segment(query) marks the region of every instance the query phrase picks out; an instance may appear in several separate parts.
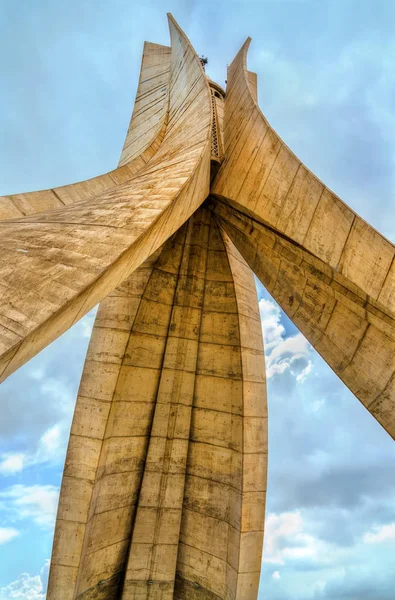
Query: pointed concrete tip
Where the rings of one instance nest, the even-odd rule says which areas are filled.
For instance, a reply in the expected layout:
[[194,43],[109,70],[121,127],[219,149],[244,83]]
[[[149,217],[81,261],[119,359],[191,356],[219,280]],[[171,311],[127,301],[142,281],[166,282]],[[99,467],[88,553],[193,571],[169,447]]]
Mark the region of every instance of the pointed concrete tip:
[[183,31],[178,23],[173,16],[172,13],[168,12],[167,15],[169,27],[170,30],[171,26],[175,27],[176,29],[184,35],[185,35]]
[[235,61],[239,61],[241,60],[243,65],[246,70],[247,68],[247,54],[251,41],[251,37],[247,37],[231,64],[232,65]]
[[253,39],[249,36],[248,36],[245,41],[242,47],[245,51],[246,52],[248,51],[250,44],[252,40]]

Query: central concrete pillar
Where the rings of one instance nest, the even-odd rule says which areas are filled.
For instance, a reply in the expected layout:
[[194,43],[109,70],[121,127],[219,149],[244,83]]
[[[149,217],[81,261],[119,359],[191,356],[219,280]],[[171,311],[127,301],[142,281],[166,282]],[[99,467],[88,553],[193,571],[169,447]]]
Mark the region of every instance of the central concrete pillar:
[[267,450],[267,414],[263,346],[255,286],[252,273],[229,239],[219,228],[211,211],[204,206],[153,256],[100,306],[87,356],[74,417],[61,492],[48,597],[60,600],[76,599],[224,599],[251,600],[257,597],[263,537]]

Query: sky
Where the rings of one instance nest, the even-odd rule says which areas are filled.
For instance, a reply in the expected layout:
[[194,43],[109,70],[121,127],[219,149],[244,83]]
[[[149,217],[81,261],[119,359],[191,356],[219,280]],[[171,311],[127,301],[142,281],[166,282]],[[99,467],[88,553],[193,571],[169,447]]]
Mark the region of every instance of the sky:
[[[273,127],[304,163],[355,210],[391,240],[395,240],[395,76],[394,3],[389,0],[314,0],[192,1],[70,0],[61,3],[54,0],[0,0],[0,195],[63,185],[107,172],[117,165],[133,106],[144,40],[169,44],[166,11],[171,11],[191,40],[197,52],[208,57],[207,74],[224,86],[226,68],[247,36],[252,36],[248,67],[258,73],[259,105]],[[265,540],[259,600],[393,600],[395,585],[395,444],[335,375],[292,324],[261,285],[257,282],[267,365],[269,404],[269,466]],[[59,486],[75,399],[95,312],[91,313],[1,385],[2,418],[0,422],[0,600],[44,600]]]

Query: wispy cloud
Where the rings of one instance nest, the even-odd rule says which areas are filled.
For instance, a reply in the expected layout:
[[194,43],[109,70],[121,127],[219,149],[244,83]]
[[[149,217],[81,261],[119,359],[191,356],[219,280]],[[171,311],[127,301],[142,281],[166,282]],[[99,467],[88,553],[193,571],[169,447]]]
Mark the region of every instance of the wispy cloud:
[[395,542],[395,522],[390,524],[380,526],[376,526],[372,531],[366,533],[363,537],[364,542],[368,544],[378,544],[386,542]]
[[280,571],[274,571],[272,574],[272,579],[277,580],[279,580],[281,577],[280,573],[278,572]]
[[46,430],[39,440],[38,446],[35,452],[27,453],[4,453],[0,459],[0,474],[4,476],[12,476],[22,472],[26,468],[41,464],[52,463],[57,463],[64,453],[64,438],[67,437],[68,431],[63,431],[62,424],[58,423]]
[[16,484],[0,492],[0,509],[10,522],[16,522],[28,519],[41,527],[48,528],[52,528],[54,525],[56,514],[59,491],[57,487],[50,485],[29,485]]
[[263,557],[263,562],[284,565],[287,560],[310,559],[318,559],[322,550],[322,543],[312,535],[305,530],[305,524],[302,515],[300,511],[295,511],[276,514],[269,514],[266,519],[265,532],[265,541]]
[[3,455],[0,461],[0,474],[4,476],[10,475],[14,475],[18,473],[23,470],[25,461],[25,455],[20,453],[8,453]]
[[0,588],[0,600],[45,600],[46,582],[48,576],[49,560],[47,560],[39,575],[31,575],[28,573],[23,573],[14,581],[5,586]]
[[[0,475],[11,477],[30,467],[45,464],[53,465],[62,463],[69,435],[71,418],[76,398],[79,380],[88,341],[94,322],[96,310],[94,309],[72,328],[7,380],[0,388],[0,402],[5,403],[7,407],[0,425]],[[11,435],[17,429],[23,432],[16,438]],[[60,360],[61,353],[71,358],[67,361]]]
[[312,368],[312,363],[310,359],[310,355],[312,350],[310,344],[301,333],[287,337],[285,329],[281,322],[281,311],[279,307],[275,302],[262,298],[259,302],[261,321],[265,347],[266,365],[266,373],[268,378],[288,372],[293,375],[298,383],[303,383],[311,372]]
[[12,540],[19,535],[19,531],[14,528],[8,527],[0,527],[0,544],[4,544]]

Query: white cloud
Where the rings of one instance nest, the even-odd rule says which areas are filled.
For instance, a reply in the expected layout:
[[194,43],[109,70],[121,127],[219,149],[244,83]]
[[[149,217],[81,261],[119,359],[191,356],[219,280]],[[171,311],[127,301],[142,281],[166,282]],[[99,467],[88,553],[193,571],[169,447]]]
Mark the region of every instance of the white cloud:
[[0,462],[0,475],[13,475],[18,473],[22,471],[24,467],[25,459],[24,455],[20,453],[9,453],[4,455]]
[[324,398],[318,398],[320,399],[315,399],[311,400],[309,409],[311,413],[316,413],[318,412],[325,406],[326,402]]
[[259,302],[259,306],[262,329],[265,345],[265,350],[268,351],[275,347],[282,342],[285,331],[284,327],[280,324],[281,314],[280,308],[273,302],[262,298]]
[[40,575],[32,576],[27,573],[22,573],[17,580],[0,589],[0,600],[45,600],[45,595],[43,592],[43,586]]
[[370,532],[365,533],[363,537],[363,542],[370,544],[377,544],[385,542],[395,542],[395,523],[387,524],[380,527],[376,527]]
[[68,428],[58,423],[45,431],[39,441],[37,450],[33,453],[8,453],[4,454],[0,461],[0,474],[4,476],[12,476],[22,472],[25,469],[32,466],[46,463],[57,462],[59,458],[64,456],[65,444],[68,432]]
[[296,544],[296,538],[302,534],[303,526],[300,512],[286,512],[278,514],[269,514],[266,519],[265,528],[265,538],[263,556],[263,561],[268,563],[279,564],[284,564],[285,554],[287,549],[284,545],[284,540],[292,536]]
[[39,575],[35,575],[33,576],[27,573],[23,573],[14,581],[4,587],[0,588],[0,600],[45,600],[46,579],[47,579],[49,564],[49,560],[47,560]]
[[312,369],[312,362],[309,360],[306,366],[300,373],[296,375],[296,381],[303,383]]
[[277,580],[279,580],[281,576],[280,575],[279,571],[274,571],[272,575],[272,579]]
[[19,535],[19,531],[13,528],[9,527],[6,528],[0,527],[0,544],[4,544],[10,541]]
[[[22,368],[25,372],[29,385],[33,386],[48,408],[48,413],[55,412],[55,417],[50,425],[39,438],[36,438],[30,447],[9,452],[0,457],[0,474],[10,476],[20,473],[26,468],[45,463],[61,463],[64,459],[70,428],[70,421],[76,398],[76,386],[70,384],[70,378],[54,376],[55,370],[61,367],[54,358],[62,340],[65,345],[62,352],[67,352],[69,347],[73,344],[86,344],[86,338],[90,337],[96,314],[98,308],[94,308],[68,332],[52,345],[52,352],[47,348],[29,364]],[[11,386],[9,393],[15,392]],[[45,419],[45,410],[42,415]]]
[[45,455],[47,455],[47,453],[51,454],[58,449],[61,444],[61,428],[59,424],[57,424],[47,430],[42,436],[40,440],[40,444],[41,448]]
[[264,339],[266,363],[266,373],[268,378],[282,374],[288,371],[295,377],[298,383],[303,383],[311,372],[312,368],[312,361],[308,358],[311,351],[311,346],[304,336],[300,332],[293,336],[287,337],[285,329],[281,323],[281,310],[273,301],[262,298],[259,302],[262,330]]
[[284,565],[287,561],[310,560],[328,564],[332,563],[336,554],[334,551],[333,545],[323,541],[309,533],[305,522],[300,511],[294,511],[275,514],[271,512],[266,519],[265,530],[265,538],[263,556],[263,562],[273,564]]
[[16,484],[8,488],[0,493],[0,508],[12,519],[16,521],[27,519],[31,519],[39,526],[52,528],[55,521],[59,491],[57,487],[50,485],[38,485],[28,486],[20,484]]

